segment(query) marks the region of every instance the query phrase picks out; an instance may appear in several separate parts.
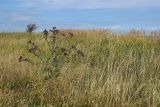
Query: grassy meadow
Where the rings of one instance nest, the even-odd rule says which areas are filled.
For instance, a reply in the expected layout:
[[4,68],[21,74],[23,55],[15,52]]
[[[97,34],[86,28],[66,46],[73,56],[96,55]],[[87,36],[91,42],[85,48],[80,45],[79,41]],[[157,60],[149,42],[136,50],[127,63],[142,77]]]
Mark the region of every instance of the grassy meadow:
[[[56,54],[56,62],[51,63],[52,68],[58,69],[58,76],[53,76],[48,79],[44,78],[47,71],[43,65],[49,62],[42,62],[35,56],[27,51],[28,46],[27,41],[30,40],[34,41],[44,53],[48,53],[49,48],[43,37],[43,34],[39,33],[34,33],[31,35],[27,33],[0,33],[0,107],[160,107],[160,40],[158,36],[152,37],[146,36],[142,33],[138,33],[134,32],[123,35],[113,34],[110,32],[102,30],[66,30],[62,33],[67,34],[71,32],[75,35],[71,38],[61,37],[56,40],[55,45],[59,47],[68,47],[72,45],[83,52],[82,56],[75,55],[73,50],[73,55],[65,56]],[[19,61],[18,58],[23,55],[32,60],[32,64],[26,61]],[[41,56],[49,59],[48,54],[41,55]]]

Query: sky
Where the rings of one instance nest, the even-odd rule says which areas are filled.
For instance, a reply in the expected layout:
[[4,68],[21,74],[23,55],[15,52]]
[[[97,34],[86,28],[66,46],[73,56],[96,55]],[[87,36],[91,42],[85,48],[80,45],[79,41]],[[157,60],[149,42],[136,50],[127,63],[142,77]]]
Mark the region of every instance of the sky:
[[158,30],[160,29],[160,0],[0,0],[0,31],[4,32],[11,31],[25,31],[26,25],[30,23],[36,23],[39,27],[36,31],[41,31],[46,28],[50,28],[54,26],[65,29],[71,28],[74,29],[91,29],[100,28],[116,30],[129,30],[135,28],[135,29]]

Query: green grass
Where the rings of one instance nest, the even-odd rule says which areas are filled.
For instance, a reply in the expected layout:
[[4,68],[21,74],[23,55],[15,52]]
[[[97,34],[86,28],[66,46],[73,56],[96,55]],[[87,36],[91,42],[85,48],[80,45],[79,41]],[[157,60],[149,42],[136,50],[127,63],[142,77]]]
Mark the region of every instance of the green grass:
[[28,63],[22,62],[23,63],[18,62],[18,57],[23,54],[28,56],[30,58],[35,62],[38,63],[38,59],[33,56],[27,52],[27,41],[31,38],[41,47],[44,51],[47,51],[47,46],[44,41],[41,34],[34,34],[30,37],[28,33],[0,33],[0,103],[0,107],[160,107],[160,39],[157,37],[145,37],[140,34],[129,34],[125,36],[113,36],[111,33],[99,30],[87,30],[83,31],[79,30],[70,30],[76,35],[73,39],[62,40],[58,40],[56,44],[60,46],[68,45],[75,45],[84,52],[85,56],[84,58],[80,58],[76,60],[73,60],[67,63],[63,63],[62,67],[60,69],[60,75],[59,77],[46,80],[43,79],[43,75],[40,71],[42,70],[36,65],[32,65]]

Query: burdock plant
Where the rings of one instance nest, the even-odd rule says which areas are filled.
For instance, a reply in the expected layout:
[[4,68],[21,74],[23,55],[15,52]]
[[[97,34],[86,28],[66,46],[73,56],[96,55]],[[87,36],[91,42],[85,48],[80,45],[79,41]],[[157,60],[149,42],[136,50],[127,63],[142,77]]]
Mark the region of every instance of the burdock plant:
[[[68,62],[71,61],[78,59],[85,56],[83,52],[84,51],[79,50],[75,45],[67,46],[67,45],[63,47],[58,46],[56,42],[60,38],[64,39],[64,40],[68,38],[73,38],[74,36],[74,34],[70,32],[67,35],[63,33],[55,27],[54,27],[50,30],[46,30],[46,29],[42,32],[44,40],[45,40],[48,47],[48,51],[46,52],[43,51],[36,43],[31,40],[30,39],[27,43],[29,47],[27,48],[28,52],[32,54],[37,58],[40,60],[41,64],[39,64],[40,68],[42,68],[41,71],[42,71],[45,78],[46,79],[47,79],[55,77],[55,78],[59,76],[60,74],[60,69],[63,65],[63,64]],[[29,60],[26,58],[22,58],[22,56],[20,56],[19,61],[22,62],[28,62],[32,64],[34,64],[33,61]]]

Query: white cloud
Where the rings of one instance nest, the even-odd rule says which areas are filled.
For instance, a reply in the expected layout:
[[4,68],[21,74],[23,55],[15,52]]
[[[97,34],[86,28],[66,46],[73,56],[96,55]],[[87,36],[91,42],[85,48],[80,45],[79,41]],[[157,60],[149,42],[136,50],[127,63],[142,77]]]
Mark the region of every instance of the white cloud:
[[23,2],[22,0],[22,5],[28,7],[46,8],[83,8],[81,9],[86,8],[129,8],[146,7],[160,7],[160,0],[24,0]]
[[13,13],[10,15],[10,19],[16,21],[29,21],[34,19],[36,17],[31,15],[19,13]]
[[152,27],[151,30],[160,30],[160,26],[156,26],[158,27]]

